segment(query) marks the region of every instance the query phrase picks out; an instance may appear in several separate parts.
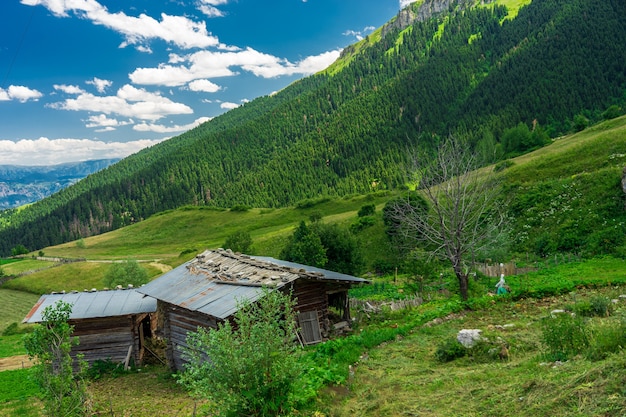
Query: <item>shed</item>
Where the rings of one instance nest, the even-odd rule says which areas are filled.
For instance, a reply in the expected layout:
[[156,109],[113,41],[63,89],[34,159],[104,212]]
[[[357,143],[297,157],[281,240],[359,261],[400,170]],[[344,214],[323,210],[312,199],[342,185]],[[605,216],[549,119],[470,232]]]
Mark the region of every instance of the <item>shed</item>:
[[156,299],[144,295],[133,289],[119,289],[106,291],[92,291],[48,294],[42,296],[24,319],[23,323],[39,323],[43,321],[42,315],[45,308],[54,305],[59,301],[63,301],[72,305],[72,310],[69,321],[70,325],[74,326],[73,336],[79,337],[79,345],[72,348],[72,355],[83,354],[84,360],[91,364],[97,360],[110,360],[116,362],[124,362],[132,359],[136,365],[141,363],[145,352],[144,338],[150,337],[152,329],[151,322],[156,311],[157,303]]
[[160,328],[167,343],[166,354],[170,367],[180,370],[184,361],[180,347],[186,347],[187,333],[196,331],[198,327],[217,328],[219,323],[231,319],[242,301],[256,302],[262,295],[264,287],[284,291],[291,291],[296,300],[295,310],[298,314],[301,334],[304,343],[316,343],[329,334],[333,321],[348,321],[350,316],[347,292],[352,285],[366,283],[367,280],[344,274],[266,257],[256,257],[239,254],[228,250],[206,250],[190,261],[166,273],[157,279],[137,290],[158,300],[157,307]]

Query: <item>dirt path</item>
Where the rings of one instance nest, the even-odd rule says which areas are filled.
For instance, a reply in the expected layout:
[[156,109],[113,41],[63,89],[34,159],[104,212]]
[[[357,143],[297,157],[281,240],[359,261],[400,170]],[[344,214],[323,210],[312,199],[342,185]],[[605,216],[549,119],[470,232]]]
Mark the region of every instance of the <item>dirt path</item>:
[[0,371],[12,370],[16,369],[27,368],[33,366],[33,363],[29,360],[28,355],[20,355],[16,356],[8,357],[4,358],[0,358]]

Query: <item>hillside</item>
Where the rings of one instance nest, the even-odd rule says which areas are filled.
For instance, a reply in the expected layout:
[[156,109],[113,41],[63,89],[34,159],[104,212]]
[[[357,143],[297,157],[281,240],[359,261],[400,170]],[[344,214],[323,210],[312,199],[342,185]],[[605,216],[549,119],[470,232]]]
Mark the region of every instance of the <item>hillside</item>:
[[[327,198],[306,201],[296,206],[272,209],[231,210],[206,207],[187,206],[152,216],[144,221],[93,237],[44,248],[46,257],[85,258],[92,262],[65,265],[46,270],[54,263],[31,260],[8,265],[3,269],[8,276],[21,273],[28,263],[33,263],[32,269],[43,270],[7,283],[4,287],[42,293],[54,291],[102,287],[102,278],[110,260],[139,259],[153,277],[160,273],[159,266],[176,267],[204,249],[222,247],[229,236],[242,231],[249,233],[253,243],[249,254],[278,257],[297,225],[315,214],[322,215],[322,222],[348,227],[359,224],[358,212],[363,206],[374,205],[376,209],[366,226],[354,229],[354,234],[360,246],[365,262],[362,275],[375,272],[392,273],[398,266],[400,273],[415,274],[410,264],[406,266],[395,256],[386,234],[382,213],[386,202],[399,196],[399,192],[386,191],[333,199]],[[626,148],[626,115],[599,124],[573,135],[565,136],[540,149],[486,168],[499,170],[505,184],[501,202],[509,207],[509,233],[506,241],[495,243],[487,256],[497,260],[513,258],[522,263],[547,260],[557,255],[578,258],[606,254],[623,257],[626,252],[626,213],[624,206],[626,195],[621,185],[626,156],[620,151]]]
[[[59,193],[11,216],[9,225],[0,232],[0,253],[6,254],[19,243],[32,250],[109,231],[147,218],[156,213],[185,205],[224,207],[243,205],[255,207],[283,207],[307,198],[344,195],[402,188],[406,149],[411,146],[430,147],[442,136],[452,134],[465,138],[472,146],[498,158],[520,154],[542,143],[505,143],[506,132],[520,123],[553,136],[598,119],[609,106],[624,106],[626,83],[626,18],[619,0],[534,0],[512,17],[500,1],[488,7],[468,7],[472,2],[447,1],[445,10],[403,28],[393,28],[360,48],[340,68],[304,79],[270,97],[261,97],[180,136],[143,151]],[[423,10],[444,1],[429,1],[412,4],[415,15],[424,15]]]

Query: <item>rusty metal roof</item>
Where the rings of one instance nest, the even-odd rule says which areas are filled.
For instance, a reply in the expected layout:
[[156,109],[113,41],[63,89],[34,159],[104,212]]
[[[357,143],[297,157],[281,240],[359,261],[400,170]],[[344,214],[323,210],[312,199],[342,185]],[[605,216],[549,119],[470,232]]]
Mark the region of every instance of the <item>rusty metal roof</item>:
[[151,313],[156,311],[156,299],[144,295],[133,289],[118,290],[62,293],[54,294],[47,294],[42,296],[28,314],[23,321],[25,323],[37,323],[43,321],[42,315],[45,308],[55,304],[59,301],[63,301],[72,304],[71,320],[129,315],[145,313]]
[[236,312],[238,303],[245,301],[253,302],[262,296],[263,287],[280,288],[300,278],[358,283],[368,282],[363,279],[343,274],[265,257],[253,257],[234,253],[229,250],[218,249],[214,251],[208,250],[200,254],[190,261],[166,273],[162,276],[137,290],[142,293],[174,305],[213,316],[220,319],[225,319]]

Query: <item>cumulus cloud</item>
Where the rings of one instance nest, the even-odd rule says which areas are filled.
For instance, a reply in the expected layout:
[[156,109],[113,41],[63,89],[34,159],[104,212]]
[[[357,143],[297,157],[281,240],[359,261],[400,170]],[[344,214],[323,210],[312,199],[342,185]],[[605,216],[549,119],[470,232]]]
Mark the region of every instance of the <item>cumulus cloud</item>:
[[94,77],[93,80],[86,81],[86,84],[93,85],[99,93],[104,93],[108,87],[112,86],[113,82],[109,80],[105,80]]
[[11,85],[6,89],[0,88],[0,101],[11,101],[16,100],[22,103],[24,103],[30,100],[37,101],[44,95],[37,90],[22,86]]
[[220,90],[220,86],[208,80],[204,79],[199,79],[201,80],[196,80],[189,83],[190,90],[199,92],[203,92],[214,93]]
[[22,4],[33,6],[41,5],[45,7],[57,17],[68,17],[71,13],[80,18],[88,19],[97,25],[102,25],[123,35],[125,39],[121,46],[134,45],[140,45],[152,39],[160,39],[186,49],[195,47],[202,48],[220,45],[218,38],[208,33],[205,22],[195,22],[184,16],[172,16],[161,12],[160,21],[143,13],[138,16],[129,16],[123,12],[110,13],[106,7],[94,0],[21,0]]
[[229,110],[232,109],[239,107],[240,104],[229,102],[223,102],[220,104],[220,108]]
[[137,131],[153,132],[162,133],[173,133],[186,131],[192,129],[205,122],[206,122],[212,119],[208,117],[202,117],[197,119],[193,122],[189,124],[185,125],[176,125],[168,126],[156,124],[148,123],[140,123],[133,126],[133,129]]
[[35,140],[23,139],[18,141],[0,140],[0,164],[15,164],[15,161],[31,161],[29,165],[52,165],[67,162],[109,158],[123,158],[162,141],[162,139],[156,140],[143,139],[130,142],[108,142],[84,139],[50,139],[43,137]]
[[76,95],[86,92],[84,90],[77,86],[73,85],[64,85],[66,84],[61,85],[55,84],[53,86],[55,90],[60,91],[67,94]]
[[257,76],[270,78],[287,75],[310,75],[327,67],[339,57],[340,51],[328,51],[316,56],[311,56],[295,63],[249,48],[237,51],[213,51],[205,50],[184,56],[172,54],[167,64],[162,64],[155,68],[138,68],[128,76],[134,84],[145,85],[181,86],[196,80],[238,75],[238,69],[250,72]]
[[399,3],[400,9],[403,9],[410,4],[416,1],[417,0],[399,0]]
[[115,130],[116,127],[128,125],[133,123],[132,119],[123,121],[114,118],[110,118],[103,114],[90,116],[87,120],[85,126],[88,128],[98,128],[103,127],[108,131]]
[[173,102],[172,100],[157,93],[150,92],[130,85],[126,85],[117,90],[117,94],[113,96],[98,96],[85,92],[80,93],[74,98],[69,98],[63,101],[50,104],[49,107],[60,110],[77,111],[90,111],[110,115],[114,114],[119,116],[153,121],[169,115],[180,114],[192,114],[193,110],[188,106],[182,103]]

